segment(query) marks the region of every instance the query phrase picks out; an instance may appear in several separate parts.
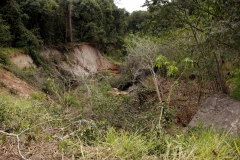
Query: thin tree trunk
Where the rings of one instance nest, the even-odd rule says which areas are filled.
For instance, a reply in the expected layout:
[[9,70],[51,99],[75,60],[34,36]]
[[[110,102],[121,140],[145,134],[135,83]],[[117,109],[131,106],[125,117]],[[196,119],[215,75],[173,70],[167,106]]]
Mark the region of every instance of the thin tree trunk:
[[72,27],[71,12],[71,2],[70,4],[69,0],[65,0],[67,1],[66,17],[66,41],[68,42],[72,42],[73,40]]
[[223,75],[221,68],[221,62],[218,62],[222,60],[221,59],[219,60],[215,52],[213,52],[215,59],[217,67],[217,82],[219,83],[220,87],[222,93],[226,93],[227,95],[228,91],[228,90],[226,86],[226,82]]

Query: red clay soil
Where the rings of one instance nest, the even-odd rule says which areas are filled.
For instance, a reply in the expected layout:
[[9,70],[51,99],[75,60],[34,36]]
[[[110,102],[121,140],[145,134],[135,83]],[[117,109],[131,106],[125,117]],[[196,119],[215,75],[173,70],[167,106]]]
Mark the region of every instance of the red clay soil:
[[15,93],[21,97],[25,99],[29,98],[32,93],[39,93],[38,91],[25,82],[18,78],[14,75],[8,71],[0,68],[0,92],[4,92],[11,91]]

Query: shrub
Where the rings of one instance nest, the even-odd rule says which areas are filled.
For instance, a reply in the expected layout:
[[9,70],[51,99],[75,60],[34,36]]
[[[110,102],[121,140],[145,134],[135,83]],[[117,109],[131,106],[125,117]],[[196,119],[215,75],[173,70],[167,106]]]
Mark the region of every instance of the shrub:
[[0,64],[7,65],[10,63],[9,60],[8,56],[7,56],[6,52],[3,52],[0,47]]
[[10,26],[6,23],[5,22],[2,18],[2,16],[0,13],[0,47],[4,47],[9,46],[12,39],[10,30]]
[[236,78],[234,81],[234,84],[235,86],[232,92],[231,91],[231,95],[232,97],[237,99],[240,100],[240,78]]
[[240,100],[240,80],[239,75],[240,77],[240,71],[239,69],[235,69],[232,73],[231,76],[232,76],[229,80],[228,82],[233,85],[233,89],[231,93],[230,93],[232,97],[236,98],[236,99]]
[[64,106],[69,107],[81,107],[81,102],[78,100],[76,95],[72,93],[65,93],[62,98],[61,100],[61,104]]
[[36,100],[40,100],[44,99],[45,95],[44,97],[44,94],[40,93],[34,93],[30,94],[30,96],[31,98]]

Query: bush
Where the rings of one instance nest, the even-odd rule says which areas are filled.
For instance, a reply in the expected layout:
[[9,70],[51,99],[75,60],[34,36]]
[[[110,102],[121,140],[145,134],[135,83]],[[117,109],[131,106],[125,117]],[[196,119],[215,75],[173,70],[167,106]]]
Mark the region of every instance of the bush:
[[232,90],[231,95],[232,97],[237,99],[240,100],[240,78],[234,78],[236,79],[232,79],[234,85],[234,89]]
[[239,79],[240,73],[240,69],[236,69],[231,73],[231,77],[228,82],[233,85],[233,89],[231,93],[230,93],[232,97],[237,99],[240,100],[240,77]]
[[61,104],[64,106],[71,107],[80,107],[82,106],[80,101],[78,100],[76,95],[72,93],[65,93],[62,98],[61,100]]
[[3,52],[0,48],[0,63],[4,65],[8,65],[10,62],[8,57],[6,53],[7,52]]
[[45,98],[44,94],[40,93],[33,93],[30,95],[32,99],[39,100],[41,100]]
[[2,18],[2,16],[0,13],[0,47],[6,47],[10,45],[12,39],[11,37],[10,26],[7,24],[5,22]]
[[126,72],[131,71],[132,74],[134,75],[137,70],[139,69],[146,68],[150,68],[148,67],[154,68],[155,64],[155,59],[157,56],[161,51],[161,46],[159,46],[159,40],[155,38],[155,39],[152,37],[142,37],[133,35],[129,35],[125,40],[127,55],[125,63],[125,68]]

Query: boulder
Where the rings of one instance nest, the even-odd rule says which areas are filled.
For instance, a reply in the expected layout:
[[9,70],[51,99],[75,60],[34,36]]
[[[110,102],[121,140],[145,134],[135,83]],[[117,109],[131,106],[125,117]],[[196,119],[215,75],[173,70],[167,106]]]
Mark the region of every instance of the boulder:
[[197,125],[199,123],[201,123],[206,126],[212,126],[218,129],[224,129],[235,135],[240,133],[240,101],[237,100],[225,94],[216,94],[206,99],[201,105],[199,109],[192,119],[189,124],[189,127],[193,127]]

